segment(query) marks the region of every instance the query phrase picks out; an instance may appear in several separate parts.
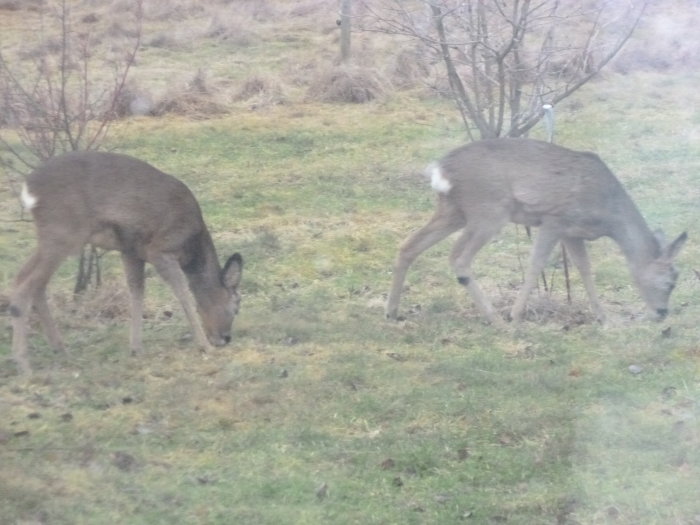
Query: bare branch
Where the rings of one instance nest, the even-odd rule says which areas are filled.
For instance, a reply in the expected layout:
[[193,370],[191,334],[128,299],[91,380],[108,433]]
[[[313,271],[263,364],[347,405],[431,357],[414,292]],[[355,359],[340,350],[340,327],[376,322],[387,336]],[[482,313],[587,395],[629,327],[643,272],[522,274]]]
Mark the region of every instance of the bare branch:
[[[377,0],[367,4],[368,21],[362,27],[411,38],[432,51],[441,62],[450,90],[467,128],[475,125],[482,137],[523,135],[542,118],[542,103],[555,104],[569,96],[593,78],[620,51],[635,29],[649,0],[631,0],[626,4],[604,2],[570,3],[553,0],[418,0],[411,2],[396,0]],[[416,6],[424,5],[430,13],[430,20],[427,24]]]

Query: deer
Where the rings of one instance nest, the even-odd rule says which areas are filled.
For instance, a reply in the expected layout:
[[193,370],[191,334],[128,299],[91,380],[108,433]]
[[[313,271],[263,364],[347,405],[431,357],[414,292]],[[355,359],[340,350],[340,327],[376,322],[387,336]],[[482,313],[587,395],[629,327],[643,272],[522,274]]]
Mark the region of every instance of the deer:
[[49,159],[27,176],[21,191],[22,204],[33,216],[37,241],[35,250],[18,272],[10,298],[10,313],[12,320],[12,354],[21,374],[32,374],[27,352],[28,317],[33,306],[49,345],[55,351],[65,351],[65,346],[48,306],[46,288],[52,276],[67,257],[79,252],[88,242],[101,249],[120,251],[129,293],[131,317],[129,346],[132,355],[140,355],[142,351],[143,306],[146,262],[150,263],[172,290],[182,307],[190,325],[195,343],[203,351],[230,343],[232,323],[240,307],[240,288],[243,260],[239,253],[231,254],[222,267],[196,198],[183,182],[134,157],[109,152],[83,151],[63,154]]
[[503,320],[479,286],[472,268],[472,261],[481,248],[510,223],[538,228],[522,286],[510,311],[510,319],[515,322],[523,321],[528,298],[557,243],[561,242],[578,270],[597,322],[604,323],[607,317],[597,295],[585,242],[607,236],[617,243],[626,259],[634,282],[647,306],[650,319],[661,320],[667,316],[669,299],[679,274],[673,261],[687,241],[686,231],[669,243],[661,231],[652,232],[633,201],[607,165],[595,153],[576,151],[538,140],[514,138],[478,140],[453,150],[427,168],[425,173],[437,195],[436,210],[427,224],[408,237],[400,247],[394,264],[392,282],[385,309],[387,318],[397,320],[399,303],[408,268],[422,252],[461,229],[450,255],[450,262],[458,282],[468,290],[480,314],[487,322],[501,324]]

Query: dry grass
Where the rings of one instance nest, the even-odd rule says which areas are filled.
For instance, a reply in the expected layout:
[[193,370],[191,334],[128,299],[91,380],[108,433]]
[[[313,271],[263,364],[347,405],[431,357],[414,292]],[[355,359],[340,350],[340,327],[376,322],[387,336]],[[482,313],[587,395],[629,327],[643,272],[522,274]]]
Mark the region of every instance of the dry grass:
[[37,11],[41,8],[43,4],[43,0],[0,0],[0,10],[16,11],[23,10],[33,11]]
[[270,106],[284,104],[288,101],[288,97],[284,94],[282,85],[278,81],[264,77],[258,76],[252,76],[245,81],[233,97],[233,101],[246,102],[250,108],[257,108]]
[[307,99],[333,103],[365,103],[383,97],[387,90],[386,84],[377,72],[372,69],[350,66],[338,66],[332,68],[324,69],[319,72],[316,79],[312,82],[307,95]]
[[229,109],[226,103],[222,100],[221,92],[209,78],[204,70],[200,69],[192,78],[181,85],[173,88],[167,92],[161,100],[157,102],[152,113],[157,116],[168,114],[186,115],[190,117],[209,117],[227,113]]
[[388,75],[393,86],[399,89],[410,89],[424,86],[431,70],[424,52],[418,49],[407,48],[399,51],[390,64],[388,68]]

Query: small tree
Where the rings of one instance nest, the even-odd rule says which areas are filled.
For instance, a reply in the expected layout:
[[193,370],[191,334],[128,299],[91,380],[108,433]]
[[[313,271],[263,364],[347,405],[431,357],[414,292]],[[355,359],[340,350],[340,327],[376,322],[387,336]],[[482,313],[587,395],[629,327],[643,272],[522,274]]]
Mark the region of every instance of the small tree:
[[476,128],[481,138],[506,136],[517,137],[527,133],[543,116],[542,104],[555,105],[572,94],[599,73],[622,48],[638,24],[648,0],[632,0],[625,2],[594,0],[579,2],[555,0],[373,0],[365,2],[367,15],[363,21],[365,29],[403,36],[418,42],[431,53],[431,59],[442,63],[446,74],[449,95],[453,98],[469,133]]
[[[117,37],[109,42],[110,47],[100,45],[101,31],[95,30],[99,19],[94,15],[86,15],[77,24],[66,0],[55,3],[46,2],[42,4],[40,29],[36,48],[11,55],[0,53],[0,165],[5,169],[10,187],[18,195],[17,179],[22,178],[40,162],[62,152],[99,149],[104,139],[125,91],[126,80],[140,46],[142,18],[142,0],[134,0],[127,29],[116,28]],[[99,281],[98,256],[93,246],[83,250],[76,280],[76,293],[87,287],[94,271]]]

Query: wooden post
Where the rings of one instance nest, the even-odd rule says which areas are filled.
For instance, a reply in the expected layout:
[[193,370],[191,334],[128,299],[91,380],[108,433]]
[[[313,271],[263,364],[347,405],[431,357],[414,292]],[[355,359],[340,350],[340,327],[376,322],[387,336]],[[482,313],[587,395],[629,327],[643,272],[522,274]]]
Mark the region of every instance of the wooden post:
[[341,0],[340,24],[341,32],[340,40],[341,48],[341,63],[347,63],[350,61],[351,51],[351,24],[352,0]]

